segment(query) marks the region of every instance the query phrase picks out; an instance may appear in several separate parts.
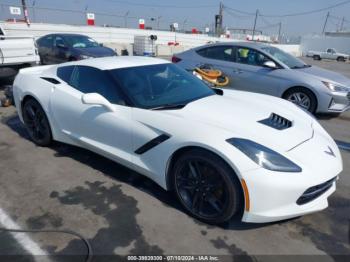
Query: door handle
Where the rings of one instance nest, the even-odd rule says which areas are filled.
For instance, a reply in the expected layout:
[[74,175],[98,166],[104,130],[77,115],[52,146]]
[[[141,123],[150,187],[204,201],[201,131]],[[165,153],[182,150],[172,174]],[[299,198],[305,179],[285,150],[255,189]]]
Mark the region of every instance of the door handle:
[[244,73],[243,72],[243,70],[239,69],[233,69],[233,73],[240,74]]

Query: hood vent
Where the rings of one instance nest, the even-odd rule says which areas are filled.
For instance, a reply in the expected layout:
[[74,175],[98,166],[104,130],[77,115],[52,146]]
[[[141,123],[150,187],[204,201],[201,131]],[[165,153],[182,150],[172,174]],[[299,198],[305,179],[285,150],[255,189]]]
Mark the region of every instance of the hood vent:
[[272,113],[269,118],[258,121],[260,123],[268,126],[278,130],[283,130],[292,127],[292,121],[289,120],[285,118],[274,113]]

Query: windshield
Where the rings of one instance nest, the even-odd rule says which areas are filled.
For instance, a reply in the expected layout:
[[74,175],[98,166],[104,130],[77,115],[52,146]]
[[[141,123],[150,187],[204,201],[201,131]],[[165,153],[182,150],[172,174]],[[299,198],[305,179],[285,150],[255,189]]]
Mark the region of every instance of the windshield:
[[170,64],[164,64],[145,66],[118,69],[110,70],[109,72],[135,106],[141,108],[148,109],[152,109],[164,107],[164,109],[177,106],[181,105],[185,106],[189,102],[215,94],[216,93],[201,81],[201,80],[175,65],[168,63]]
[[75,35],[71,35],[73,36],[69,36],[65,37],[65,39],[71,47],[76,48],[87,48],[96,47],[100,45],[96,42],[96,41],[91,38],[85,36]]
[[299,59],[275,47],[270,46],[266,47],[260,48],[264,51],[268,53],[273,56],[273,57],[289,67],[289,68],[293,69],[302,68],[308,67],[309,66]]

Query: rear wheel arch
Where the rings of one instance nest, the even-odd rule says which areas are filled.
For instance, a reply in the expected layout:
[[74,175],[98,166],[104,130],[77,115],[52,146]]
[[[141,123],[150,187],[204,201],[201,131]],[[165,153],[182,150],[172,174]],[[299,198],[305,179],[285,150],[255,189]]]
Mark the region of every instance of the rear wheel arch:
[[24,96],[21,102],[21,114],[23,118],[23,107],[27,101],[32,100],[36,101],[42,108],[45,114],[48,121],[52,138],[54,139],[54,132],[53,132],[51,120],[47,113],[46,114],[45,108],[36,97],[31,94],[28,94]]

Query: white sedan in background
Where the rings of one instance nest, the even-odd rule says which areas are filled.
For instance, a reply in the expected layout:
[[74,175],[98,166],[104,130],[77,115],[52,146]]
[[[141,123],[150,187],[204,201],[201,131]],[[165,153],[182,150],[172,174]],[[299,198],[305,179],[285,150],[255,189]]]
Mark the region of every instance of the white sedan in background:
[[327,207],[327,198],[335,191],[337,175],[342,171],[342,160],[337,145],[313,117],[288,101],[264,95],[238,91],[210,89],[198,79],[177,66],[161,59],[137,57],[116,57],[92,59],[51,66],[45,66],[21,70],[14,83],[14,96],[19,115],[34,142],[41,146],[47,146],[54,140],[86,148],[122,164],[150,178],[167,190],[173,190],[184,207],[191,215],[207,223],[221,223],[235,216],[246,222],[267,222],[285,219],[321,210]]

